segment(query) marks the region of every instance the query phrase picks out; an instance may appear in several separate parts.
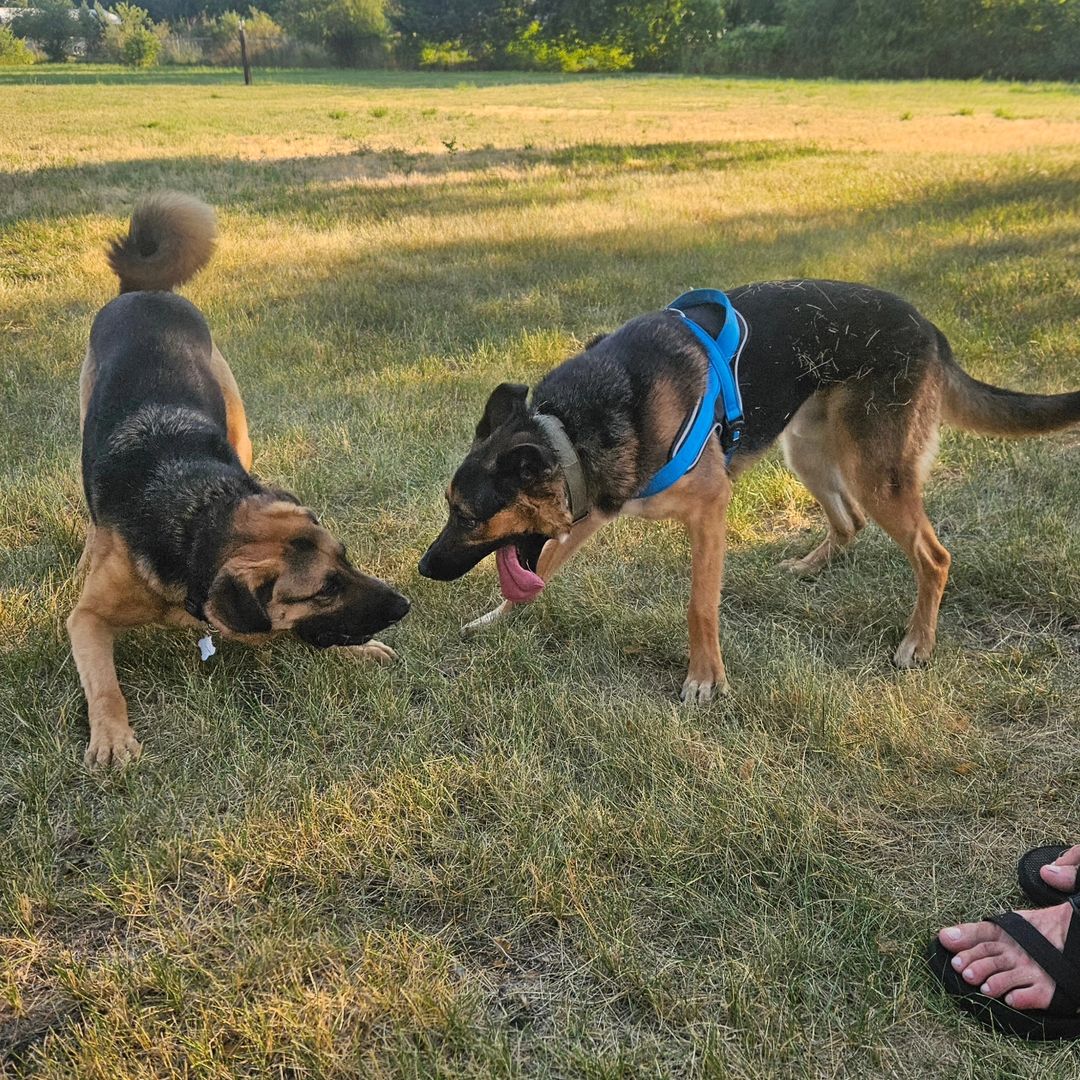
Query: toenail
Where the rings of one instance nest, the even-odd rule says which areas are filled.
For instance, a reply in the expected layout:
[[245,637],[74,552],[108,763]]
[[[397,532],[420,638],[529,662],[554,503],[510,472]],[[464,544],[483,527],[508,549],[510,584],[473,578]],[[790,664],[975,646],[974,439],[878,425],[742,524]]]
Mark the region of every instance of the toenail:
[[945,936],[951,940],[955,941],[960,939],[962,935],[959,928],[954,927],[945,930]]
[[962,958],[958,955],[953,957],[951,962],[954,969],[959,970],[963,967],[964,962]]
[[966,980],[970,981],[973,975],[973,971],[970,967],[963,972],[963,976]]
[[990,991],[989,990],[989,986],[988,982],[982,984],[980,988],[980,993],[985,995],[989,995]]
[[1050,872],[1054,874],[1059,874],[1063,872],[1063,868],[1052,864],[1050,864],[1045,868]]

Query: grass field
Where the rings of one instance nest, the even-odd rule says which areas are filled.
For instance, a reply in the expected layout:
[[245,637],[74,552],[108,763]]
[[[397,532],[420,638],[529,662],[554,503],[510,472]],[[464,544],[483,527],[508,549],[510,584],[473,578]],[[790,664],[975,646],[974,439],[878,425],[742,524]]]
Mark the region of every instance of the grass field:
[[[488,608],[497,591],[489,562],[452,587],[420,579],[414,565],[443,520],[442,492],[494,383],[535,380],[590,336],[691,287],[806,275],[857,279],[906,294],[949,335],[961,364],[981,378],[1047,392],[1080,386],[1080,92],[1076,87],[945,83],[878,84],[261,72],[246,90],[234,72],[149,73],[69,66],[0,74],[0,1076],[52,1077],[726,1077],[1075,1078],[1076,1050],[1022,1046],[979,1032],[943,1001],[922,970],[921,951],[939,924],[1015,903],[1013,860],[1035,841],[1079,838],[1080,488],[1077,433],[1017,444],[946,433],[928,510],[954,560],[934,665],[902,674],[889,665],[914,595],[899,549],[869,528],[846,561],[809,583],[776,567],[821,537],[819,513],[775,453],[739,486],[721,625],[733,696],[696,712],[676,705],[686,654],[687,545],[677,527],[623,522],[602,535],[530,611],[481,639],[460,641],[458,625]],[[148,630],[123,639],[117,661],[144,757],[120,773],[84,771],[86,712],[64,634],[85,522],[77,468],[77,372],[93,313],[115,293],[101,253],[141,193],[164,185],[195,192],[220,210],[220,254],[185,293],[205,311],[246,395],[259,474],[300,493],[346,541],[360,563],[410,594],[414,612],[389,637],[403,659],[394,669],[361,668],[288,642],[198,661],[193,635]]]

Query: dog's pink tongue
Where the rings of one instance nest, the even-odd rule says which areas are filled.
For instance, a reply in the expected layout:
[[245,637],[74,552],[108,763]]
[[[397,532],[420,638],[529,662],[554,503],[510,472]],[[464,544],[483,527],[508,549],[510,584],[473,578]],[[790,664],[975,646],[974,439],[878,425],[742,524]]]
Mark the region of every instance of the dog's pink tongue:
[[506,600],[517,603],[527,603],[533,601],[545,587],[544,581],[535,573],[522,565],[518,556],[516,545],[508,544],[496,550],[496,560],[501,592]]

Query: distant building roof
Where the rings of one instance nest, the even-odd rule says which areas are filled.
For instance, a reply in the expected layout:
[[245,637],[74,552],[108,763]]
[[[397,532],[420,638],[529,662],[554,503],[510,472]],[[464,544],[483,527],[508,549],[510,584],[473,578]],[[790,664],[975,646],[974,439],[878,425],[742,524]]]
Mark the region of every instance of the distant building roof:
[[[0,25],[6,25],[15,19],[18,15],[36,11],[34,7],[16,7],[0,6]],[[108,24],[120,24],[120,18],[111,11],[104,11],[104,19]],[[74,19],[78,17],[78,6],[69,9],[69,15]],[[90,7],[91,13],[97,16],[97,9]]]

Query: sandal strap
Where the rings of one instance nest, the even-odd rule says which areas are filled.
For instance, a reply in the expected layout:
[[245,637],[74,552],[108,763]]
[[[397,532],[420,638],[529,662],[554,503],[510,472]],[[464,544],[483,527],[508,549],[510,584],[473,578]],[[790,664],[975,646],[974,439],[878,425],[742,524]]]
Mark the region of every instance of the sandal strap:
[[1049,1010],[1062,1014],[1074,1014],[1080,1011],[1080,896],[1074,896],[1068,901],[1073,909],[1064,950],[1060,951],[1026,919],[1014,912],[1006,912],[989,919],[1012,937],[1028,956],[1054,980],[1055,992]]
[[1073,908],[1072,915],[1062,951],[1062,955],[1066,961],[1076,966],[1080,971],[1080,894],[1073,894],[1065,901]]

